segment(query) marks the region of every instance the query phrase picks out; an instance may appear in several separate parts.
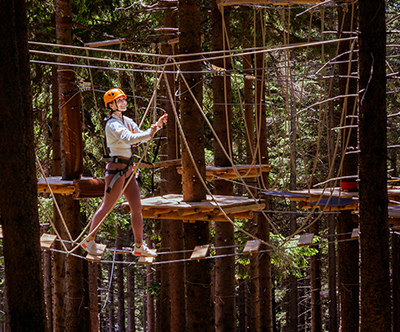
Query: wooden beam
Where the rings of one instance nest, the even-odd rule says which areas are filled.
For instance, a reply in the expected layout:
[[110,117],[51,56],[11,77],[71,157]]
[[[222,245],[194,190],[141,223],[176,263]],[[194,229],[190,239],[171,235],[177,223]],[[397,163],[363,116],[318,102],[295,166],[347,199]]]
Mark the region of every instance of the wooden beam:
[[243,251],[243,254],[250,254],[257,253],[259,250],[259,246],[260,248],[261,242],[258,240],[250,240],[252,241],[247,241],[247,242]]
[[126,38],[122,38],[120,39],[114,39],[110,40],[102,41],[87,43],[86,42],[85,47],[93,47],[91,48],[98,47],[108,46],[124,43],[126,42]]
[[[75,187],[72,180],[64,180],[63,181],[61,177],[48,177],[47,180],[53,193],[57,194],[66,195],[70,195],[74,194],[75,190]],[[43,179],[39,179],[38,182],[38,193],[50,193],[50,190],[45,180]]]
[[253,211],[249,211],[247,212],[242,212],[233,214],[233,217],[236,219],[252,219],[254,217],[254,213]]
[[86,260],[96,262],[100,262],[105,250],[107,246],[104,244],[96,244],[96,248],[100,250],[102,253],[101,255],[95,256],[92,255],[88,253],[86,257]]
[[233,1],[227,0],[220,0],[218,1],[217,2],[219,7],[224,6],[235,6],[243,4],[255,5],[257,4],[280,6],[287,6],[295,4],[308,4],[319,3],[323,1],[324,0],[289,0],[285,1],[281,0],[231,0]]
[[209,249],[209,244],[205,245],[200,245],[195,247],[193,252],[190,258],[191,260],[206,259],[204,258],[208,255]]
[[311,245],[313,240],[314,234],[312,233],[304,233],[306,234],[302,234],[299,239],[298,244],[299,248],[301,246],[306,246]]
[[150,215],[158,215],[171,213],[176,211],[176,210],[168,208],[151,208],[145,211]]
[[140,258],[139,256],[138,264],[143,265],[151,265],[153,262],[155,257],[149,257],[141,256]]
[[45,233],[43,234],[42,235],[40,239],[41,246],[42,247],[40,248],[49,250],[53,244],[56,239],[56,235],[52,234]]
[[360,235],[360,228],[355,228],[352,230],[351,239],[354,240],[358,240]]
[[147,168],[151,169],[154,168],[158,168],[172,166],[177,166],[181,165],[181,159],[171,159],[173,160],[168,160],[156,162],[154,162],[150,164],[144,163],[140,163],[138,168]]

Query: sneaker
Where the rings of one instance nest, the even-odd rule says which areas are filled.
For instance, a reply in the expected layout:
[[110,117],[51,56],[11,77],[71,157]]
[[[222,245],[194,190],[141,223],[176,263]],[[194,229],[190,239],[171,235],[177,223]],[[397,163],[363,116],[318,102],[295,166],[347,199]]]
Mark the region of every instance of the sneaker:
[[135,256],[152,257],[156,257],[157,255],[157,254],[154,250],[150,250],[146,245],[147,244],[142,244],[141,246],[137,246],[136,243],[133,248],[132,254]]
[[86,238],[82,243],[81,245],[90,255],[97,256],[101,256],[103,253],[104,252],[97,248],[97,245],[95,241],[94,240],[90,241],[89,242]]

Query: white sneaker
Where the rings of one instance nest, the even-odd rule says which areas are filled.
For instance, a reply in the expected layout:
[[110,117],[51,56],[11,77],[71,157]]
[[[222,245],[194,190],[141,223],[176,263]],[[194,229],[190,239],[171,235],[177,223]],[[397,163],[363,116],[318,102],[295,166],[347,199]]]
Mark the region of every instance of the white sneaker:
[[139,247],[135,244],[133,248],[132,254],[135,256],[152,257],[156,257],[157,255],[157,254],[154,250],[150,250],[144,243]]
[[90,241],[89,242],[86,238],[82,243],[81,246],[90,254],[94,256],[101,256],[103,253],[97,246],[96,242],[94,240]]

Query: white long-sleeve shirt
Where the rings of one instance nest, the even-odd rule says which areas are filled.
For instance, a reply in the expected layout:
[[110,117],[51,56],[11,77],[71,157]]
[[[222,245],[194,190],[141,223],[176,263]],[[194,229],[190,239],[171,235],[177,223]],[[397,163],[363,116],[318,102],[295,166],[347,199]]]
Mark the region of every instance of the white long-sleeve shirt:
[[113,113],[111,117],[107,122],[105,129],[107,145],[110,151],[110,156],[120,156],[130,158],[132,153],[131,149],[131,145],[136,144],[140,142],[145,142],[151,140],[151,128],[144,131],[140,130],[137,124],[131,119],[123,115],[123,121],[114,114]]

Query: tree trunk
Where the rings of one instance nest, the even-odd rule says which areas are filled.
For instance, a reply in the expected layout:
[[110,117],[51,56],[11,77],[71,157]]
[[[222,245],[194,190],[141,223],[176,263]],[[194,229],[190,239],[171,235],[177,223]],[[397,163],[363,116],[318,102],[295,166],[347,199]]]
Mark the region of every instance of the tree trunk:
[[[246,135],[246,163],[251,164],[253,159],[253,155],[255,147],[254,124],[254,113],[253,90],[253,80],[245,79],[244,82],[244,107],[245,113]],[[242,12],[243,18],[243,33],[245,42],[243,46],[245,48],[250,48],[251,44],[247,41],[252,39],[249,26],[251,26],[250,17],[250,7],[240,7]],[[253,68],[252,58],[250,54],[243,56],[243,71],[247,74],[252,75],[252,66]]]
[[2,111],[0,117],[0,149],[5,162],[0,163],[1,174],[4,174],[0,194],[0,221],[3,228],[3,246],[4,254],[6,295],[8,311],[9,331],[46,331],[45,306],[43,291],[43,281],[41,265],[39,234],[39,221],[37,205],[37,189],[34,147],[33,118],[30,82],[26,8],[25,1],[15,1],[3,3],[0,14],[3,23],[0,28],[0,34],[3,45],[0,51],[2,62],[2,78],[0,82],[0,103]]
[[111,332],[115,332],[115,314],[114,291],[113,272],[114,267],[110,264],[109,271],[109,283],[110,283],[108,296],[108,300],[107,305],[109,309],[108,316],[109,316],[108,325],[108,331]]
[[[45,306],[47,326],[47,331],[52,331],[53,310],[53,306],[52,295],[53,297],[52,287],[53,283],[52,282],[52,254],[50,250],[43,250],[42,253],[43,269],[44,291]],[[41,233],[48,233],[49,229],[48,225],[41,227]]]
[[[80,331],[87,328],[88,321],[86,319],[85,312],[84,297],[84,276],[83,261],[81,258],[70,255],[66,258],[65,272],[66,282],[66,320],[65,322],[66,330],[70,332]],[[63,196],[63,212],[64,218],[71,234],[72,238],[76,238],[81,232],[80,217],[80,206],[79,202],[72,199],[72,196]],[[79,248],[75,253],[80,254],[83,250]]]
[[[290,332],[297,331],[298,325],[298,291],[297,278],[291,274],[288,279],[289,293],[288,314],[287,323]],[[295,96],[291,95],[290,112],[291,110],[290,123],[291,128],[290,133],[291,156],[290,169],[290,190],[297,190],[296,163],[296,137],[296,108],[293,100]],[[297,217],[295,213],[296,211],[296,202],[290,201],[290,211],[292,212],[290,215],[290,233],[293,234],[297,231]]]
[[[179,282],[176,280],[173,285],[170,283],[172,266],[169,264],[161,264],[161,286],[160,297],[158,301],[159,305],[157,308],[157,331],[161,329],[165,331],[171,331],[171,326],[172,312],[171,307],[172,297],[176,297],[179,293],[182,295],[176,303],[183,303],[181,313],[184,313],[184,296],[177,288],[183,289],[183,279]],[[178,159],[179,157],[177,146],[177,130],[175,115],[173,111],[174,100],[170,100],[170,96],[168,91],[171,91],[171,96],[174,96],[174,78],[173,74],[166,74],[161,83],[160,95],[164,97],[161,103],[161,107],[168,113],[168,122],[164,131],[162,131],[162,135],[167,137],[167,141],[162,147],[162,155],[161,159],[166,160]],[[173,193],[181,193],[180,177],[175,167],[171,166],[161,169],[161,179],[162,179],[160,191],[161,195]],[[179,223],[183,228],[182,221],[165,220],[161,220],[160,230],[161,232],[161,248],[171,248],[170,237],[177,235],[172,232],[171,227],[174,227],[175,222]],[[166,3],[167,9],[164,10],[164,28],[176,28],[176,15],[171,8],[174,4],[170,3]],[[173,38],[169,35],[164,37],[164,42],[161,47],[163,54],[173,54],[174,50],[172,46],[168,44],[168,40]],[[165,261],[171,258],[167,255],[162,255],[160,258]],[[166,70],[173,70],[175,66],[168,66]],[[180,314],[180,320],[184,322]],[[183,331],[179,329],[176,331]]]
[[[128,327],[127,331],[130,332],[135,332],[136,330],[135,317],[135,265],[130,265],[128,266],[127,277],[127,313]],[[129,263],[134,261],[134,257],[132,255],[128,255],[128,259]]]
[[[199,176],[205,178],[204,128],[204,122],[201,112],[197,107],[196,100],[202,105],[202,88],[200,70],[201,72],[201,63],[197,61],[180,65],[184,78],[193,94],[193,98],[184,82],[181,82],[181,118],[183,130],[188,146],[182,141],[182,166],[184,171],[182,176],[184,201],[200,201],[206,198],[205,190]],[[211,269],[210,260],[186,262],[186,286],[187,304],[186,308],[187,328],[190,332],[201,331],[212,331],[212,305],[210,289],[211,283]],[[190,54],[201,53],[201,30],[200,3],[193,0],[184,1],[180,0],[179,5],[180,54]],[[209,244],[209,233],[208,222],[202,221],[185,224],[185,249],[193,250],[195,246]],[[195,165],[193,165],[189,152],[193,155]],[[181,60],[193,60],[193,58],[186,57]],[[195,167],[199,170],[199,175],[196,171]]]
[[[238,294],[237,298],[238,316],[238,331],[241,332],[245,332],[246,330],[246,292],[247,294],[246,285],[246,279],[244,278],[239,278],[238,281]],[[244,269],[242,265],[239,265],[239,275],[243,275],[245,273]]]
[[[259,274],[258,255],[253,254],[250,258],[250,280],[249,284],[250,292],[249,296],[250,296],[251,305],[250,310],[249,331],[260,331],[260,304],[259,293],[260,289],[259,278]],[[258,215],[256,214],[253,219],[253,223],[257,224]]]
[[[79,178],[82,173],[83,168],[82,147],[82,139],[79,101],[80,97],[75,91],[75,87],[72,83],[75,79],[75,73],[67,66],[62,66],[58,69],[59,91],[59,101],[61,105],[62,122],[62,161],[61,166],[63,179],[70,179]],[[66,312],[68,316],[65,322],[66,330],[71,331],[80,330],[85,324],[84,306],[82,306],[83,290],[83,269],[82,262],[79,258],[72,256],[68,256],[66,260],[65,270],[66,282]],[[58,44],[72,45],[72,28],[71,5],[70,0],[56,0],[56,39]],[[72,238],[73,240],[81,233],[80,216],[80,209],[79,202],[72,199],[72,196],[63,196],[62,212]],[[59,57],[59,62],[67,62],[72,60],[64,57]],[[65,240],[70,240],[70,238],[62,238]]]
[[98,276],[98,263],[88,263],[88,283],[89,301],[90,323],[90,332],[99,332],[99,321],[98,316],[99,308],[99,304],[98,297],[99,299],[97,278]]
[[359,104],[360,108],[359,120],[360,160],[359,172],[360,182],[359,209],[360,213],[361,277],[361,331],[391,331],[391,309],[389,271],[389,239],[388,218],[387,175],[386,171],[387,147],[386,128],[387,124],[386,109],[386,74],[385,70],[386,40],[385,9],[385,0],[364,0],[359,3],[360,16],[359,53],[360,96]]
[[334,214],[330,214],[327,216],[328,226],[328,234],[332,237],[329,237],[328,252],[328,275],[329,297],[329,332],[337,332],[338,330],[337,303],[337,279],[336,256],[336,241],[333,240],[333,236],[335,236],[336,224],[336,219]]
[[[310,272],[311,292],[311,309],[312,321],[311,332],[322,332],[322,315],[321,294],[320,296],[321,288],[321,255],[317,246],[318,251],[315,255],[311,256],[310,262],[310,266],[311,274]],[[319,229],[319,220],[310,227],[310,232],[318,235]]]
[[[53,296],[54,298],[53,303],[54,307],[53,314],[53,318],[54,332],[60,332],[65,331],[65,278],[65,254],[58,252],[53,252]],[[57,72],[56,67],[52,67],[52,111],[53,115],[52,120],[53,136],[52,134],[53,152],[53,163],[52,176],[61,176],[61,151],[60,124],[61,122],[59,108]],[[65,229],[62,224],[60,216],[55,203],[53,203],[53,221],[55,228],[59,231],[61,238],[66,238]],[[61,194],[56,194],[55,198],[58,205],[61,209],[62,201]],[[57,240],[53,247],[57,250],[64,250],[60,242]]]
[[[343,241],[348,239],[353,228],[357,228],[358,224],[354,222],[351,211],[342,211],[338,216],[338,222],[337,226],[339,234],[343,234],[338,237],[339,279],[340,308],[341,320],[341,329],[344,331],[358,331],[359,325],[359,269],[358,265],[359,257],[359,245],[358,241]],[[358,175],[358,158],[356,154],[344,154],[348,151],[354,150],[357,146],[357,131],[351,128],[342,130],[342,155],[344,155],[342,170],[342,176]],[[357,12],[353,4],[345,7],[339,5],[338,10],[339,34],[343,37],[347,37],[347,35],[342,36],[343,31],[356,31]],[[346,61],[357,59],[357,54],[351,52],[351,46],[350,42],[340,41],[338,53],[344,55],[339,59],[344,62],[339,64],[339,74],[343,77],[349,76],[352,72],[356,72],[357,68],[356,64]],[[351,125],[355,123],[354,119],[348,116],[354,114],[356,103],[355,98],[346,98],[341,100],[340,110],[342,114],[338,114],[337,118],[342,118],[344,122],[339,125]],[[357,93],[357,81],[346,78],[339,78],[339,95],[353,94]]]
[[[227,255],[226,257],[216,258],[215,263],[215,331],[234,331],[236,324],[235,295],[235,260],[233,247],[225,249],[224,246],[233,246],[235,242],[233,225],[229,223],[215,222],[215,246],[222,249],[217,249],[216,256]],[[214,158],[215,166],[231,166],[230,158],[223,153],[223,149],[230,154],[232,150],[232,136],[231,81],[229,77],[225,75],[223,76],[215,76],[212,81],[213,95],[213,118],[214,130],[222,145],[222,148],[217,139],[214,139]],[[229,12],[225,10],[223,18],[219,11],[216,1],[212,1],[212,47],[213,51],[224,50],[224,26],[229,30]],[[233,195],[233,187],[232,183],[221,180],[215,180],[215,194],[222,195]],[[230,68],[229,60],[223,59],[213,60],[213,64],[221,68]]]
[[[259,148],[257,152],[257,161],[261,164],[268,164],[268,149],[266,121],[265,86],[265,54],[259,53],[254,56],[255,66],[255,75],[256,79],[255,84],[256,135]],[[260,289],[259,296],[259,306],[260,328],[265,331],[272,331],[272,293],[271,289],[272,285],[271,270],[270,254],[267,252],[261,254],[259,261],[259,285]],[[268,219],[261,213],[258,217],[258,229],[257,231],[259,238],[265,241],[269,241],[269,224]],[[255,32],[257,43],[255,46],[265,46],[265,37],[262,32],[261,22],[257,18],[257,27]],[[261,188],[268,189],[268,173],[263,173],[260,177],[261,183]],[[260,13],[261,20],[264,21],[264,14],[262,10]],[[267,210],[269,206],[268,197],[265,197]],[[266,250],[266,246],[262,244],[261,249]]]
[[[124,293],[125,295],[124,288],[124,264],[118,264],[116,273],[118,294],[117,293],[118,303],[118,326],[120,332],[125,332],[125,298]],[[117,232],[116,249],[122,249],[122,239],[123,237],[121,225],[119,224],[117,228]],[[123,255],[119,253],[116,257],[116,261],[123,261]]]
[[[392,297],[393,301],[392,308],[393,306],[392,313],[398,313],[400,309],[400,235],[396,232],[392,232],[392,275],[393,273],[392,280]],[[393,314],[393,332],[400,332],[400,315],[396,314]]]
[[[147,298],[147,322],[148,326],[147,331],[150,332],[155,332],[155,317],[154,302],[154,298],[152,295],[150,290],[146,290]],[[153,275],[152,267],[148,265],[147,267],[146,265],[147,277],[147,287],[151,289],[153,282],[154,284],[154,273]],[[148,247],[151,248],[151,242],[149,238],[147,238],[146,241]]]

